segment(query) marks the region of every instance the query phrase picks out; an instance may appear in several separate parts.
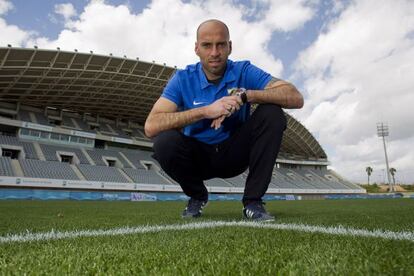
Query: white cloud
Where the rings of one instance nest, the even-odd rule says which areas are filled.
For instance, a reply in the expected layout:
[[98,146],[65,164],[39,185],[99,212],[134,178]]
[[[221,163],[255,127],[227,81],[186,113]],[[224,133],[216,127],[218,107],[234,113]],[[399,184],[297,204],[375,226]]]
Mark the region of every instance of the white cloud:
[[5,46],[9,44],[13,46],[22,46],[23,43],[30,37],[30,33],[26,32],[27,31],[22,30],[16,26],[7,24],[4,19],[0,18],[0,30],[1,36],[0,41],[0,45],[4,47]]
[[[242,10],[224,1],[215,0],[203,2],[185,3],[177,0],[153,1],[141,14],[134,14],[126,5],[112,6],[101,1],[93,1],[87,5],[77,20],[71,21],[66,25],[66,29],[62,31],[57,39],[52,41],[44,38],[39,38],[35,43],[41,47],[52,48],[59,47],[71,50],[75,48],[84,51],[92,50],[96,53],[106,54],[111,53],[120,56],[126,55],[133,58],[138,57],[144,60],[154,60],[160,63],[165,62],[170,65],[182,67],[197,60],[193,50],[197,25],[203,20],[211,18],[219,18],[223,20],[229,25],[234,46],[233,59],[243,58],[248,59],[277,75],[282,72],[282,65],[280,61],[273,57],[266,47],[266,43],[270,40],[271,30],[262,28],[261,23],[253,23],[257,26],[252,26],[242,20]],[[218,10],[217,6],[222,6]]]
[[13,9],[13,4],[10,2],[6,0],[0,0],[0,15],[6,14],[8,11]]
[[[334,167],[345,175],[352,175],[354,180],[365,180],[365,167],[369,165],[381,166],[383,162],[383,152],[380,140],[371,138],[376,132],[376,122],[385,121],[390,125],[389,152],[399,152],[398,148],[405,148],[399,155],[390,155],[390,161],[407,170],[413,166],[414,149],[411,145],[414,139],[414,108],[414,94],[411,90],[414,86],[414,1],[385,1],[362,0],[353,2],[345,8],[338,18],[328,24],[326,32],[321,34],[309,48],[302,52],[297,62],[297,73],[303,76],[307,99],[304,111],[298,114],[306,126],[318,136],[321,144],[334,149],[331,158]],[[414,173],[410,179],[414,179]]]
[[[4,47],[9,44],[13,46],[22,46],[30,37],[32,33],[25,31],[14,25],[9,25],[4,19],[0,17],[0,45]],[[5,14],[14,8],[12,3],[4,0],[0,0],[0,16]]]
[[266,13],[265,20],[265,24],[269,26],[273,29],[278,29],[286,32],[294,30],[299,28],[303,26],[305,22],[311,19],[314,15],[314,10],[311,5],[310,1],[302,0],[292,0],[288,1],[282,0],[271,0],[268,12]]
[[55,7],[55,13],[60,15],[64,17],[65,21],[66,21],[77,15],[77,13],[72,3],[64,3],[62,4],[56,4]]
[[[233,52],[230,58],[235,60],[242,59],[248,59],[277,77],[282,75],[283,66],[281,61],[269,51],[268,44],[274,31],[290,31],[299,28],[313,16],[313,11],[310,7],[309,1],[299,0],[291,1],[287,4],[279,0],[263,1],[270,9],[263,9],[263,5],[255,5],[250,9],[241,3],[219,0],[200,1],[196,0],[183,2],[179,0],[154,0],[140,13],[133,13],[128,4],[115,6],[109,4],[102,0],[91,0],[79,15],[71,3],[55,4],[55,13],[63,16],[65,20],[65,27],[59,34],[57,39],[53,40],[47,37],[42,37],[7,24],[5,20],[0,21],[0,27],[8,34],[16,34],[14,39],[2,36],[1,40],[5,43],[11,42],[16,46],[35,45],[46,48],[54,48],[58,47],[68,50],[76,49],[87,52],[92,50],[96,53],[103,54],[126,55],[132,58],[138,57],[142,59],[182,67],[197,60],[194,50],[195,32],[198,24],[207,19],[214,18],[220,19],[227,23],[230,29],[233,43]],[[251,22],[246,21],[247,14],[256,12],[264,15]],[[13,7],[9,2],[0,0],[0,6],[5,12]],[[49,13],[49,18],[52,22],[57,23],[56,17]]]
[[[277,4],[282,6],[285,13],[290,11],[291,17],[283,17],[278,9],[273,8],[267,12],[267,19],[248,22],[243,18],[249,12],[245,6],[222,0],[198,1],[182,2],[178,0],[155,0],[139,14],[133,13],[127,5],[113,6],[102,1],[96,0],[90,2],[76,20],[69,20],[56,40],[43,37],[30,42],[46,48],[53,48],[58,47],[69,50],[77,49],[83,51],[92,50],[96,53],[106,54],[111,53],[120,56],[126,55],[133,58],[138,57],[144,60],[154,60],[159,63],[165,62],[169,65],[183,67],[187,64],[193,63],[198,60],[193,50],[194,46],[196,27],[204,20],[217,17],[227,23],[230,29],[233,48],[232,59],[248,59],[276,76],[280,76],[283,69],[282,62],[271,54],[267,46],[274,30],[292,30],[303,25],[305,21],[310,19],[312,15],[307,4],[303,1],[296,1],[290,5],[281,5],[278,1],[268,2],[273,7]],[[277,23],[270,21],[271,15],[274,11],[278,14]],[[66,18],[73,14],[67,7]]]

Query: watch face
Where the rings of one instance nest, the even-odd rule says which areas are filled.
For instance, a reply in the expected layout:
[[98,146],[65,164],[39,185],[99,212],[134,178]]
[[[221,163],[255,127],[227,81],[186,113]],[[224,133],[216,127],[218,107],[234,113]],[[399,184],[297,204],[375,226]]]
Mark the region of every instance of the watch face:
[[242,98],[243,103],[247,103],[247,95],[245,91],[243,91],[242,94],[241,98]]
[[231,96],[235,95],[240,97],[242,100],[242,101],[244,105],[247,101],[246,89],[244,88],[230,88],[232,89],[228,89],[228,94]]
[[247,101],[247,96],[245,92],[246,91],[240,91],[242,92],[237,92],[236,95],[240,97],[244,105]]

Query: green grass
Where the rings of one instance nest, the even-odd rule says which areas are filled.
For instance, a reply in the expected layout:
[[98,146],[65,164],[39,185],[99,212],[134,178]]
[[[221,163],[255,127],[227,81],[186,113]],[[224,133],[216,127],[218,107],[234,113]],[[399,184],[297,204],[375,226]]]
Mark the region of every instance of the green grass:
[[[164,232],[106,237],[86,237],[73,239],[37,242],[0,244],[0,275],[9,274],[147,274],[187,275],[192,274],[223,275],[259,275],[292,274],[307,275],[320,274],[363,275],[369,274],[414,275],[414,242],[312,233],[293,231],[229,227],[224,228]],[[109,229],[124,226],[188,223],[179,217],[185,202],[88,202],[66,201],[0,201],[0,236],[28,231],[43,232],[52,230]],[[409,199],[375,200],[301,201],[281,201],[267,202],[267,210],[278,216],[278,223],[296,223],[331,226],[344,226],[371,230],[376,229],[395,231],[414,231],[414,200]],[[210,202],[201,220],[239,220],[241,216],[241,205],[237,202]]]

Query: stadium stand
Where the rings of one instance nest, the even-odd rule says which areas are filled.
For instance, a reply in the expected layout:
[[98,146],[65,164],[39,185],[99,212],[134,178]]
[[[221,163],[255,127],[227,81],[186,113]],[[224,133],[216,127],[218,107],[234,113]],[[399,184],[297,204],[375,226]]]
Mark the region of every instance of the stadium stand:
[[296,169],[295,170],[291,169],[286,169],[284,168],[280,169],[281,168],[277,169],[280,170],[282,174],[286,175],[289,180],[290,178],[290,182],[297,186],[298,187],[304,189],[313,189],[317,188],[313,182],[312,181],[305,178],[298,173]]
[[92,158],[96,165],[103,166],[107,166],[108,164],[108,160],[116,160],[115,166],[118,167],[130,167],[130,166],[123,156],[120,155],[117,151],[100,149],[94,148],[96,149],[91,150],[87,149],[86,151],[91,158]]
[[69,152],[69,155],[73,154],[79,161],[79,163],[86,164],[90,164],[88,160],[82,151],[78,148],[73,148],[48,144],[49,145],[43,144],[39,144],[46,159],[46,160],[51,161],[61,161],[61,158],[58,157],[60,151],[63,155],[67,155]]
[[109,128],[107,124],[105,123],[99,123],[99,130],[102,134],[103,133],[111,135],[117,135],[117,133],[115,133],[110,129]]
[[0,135],[0,147],[5,148],[7,148],[7,145],[16,146],[22,147],[23,149],[25,158],[30,159],[39,159],[37,155],[34,147],[32,143],[28,142],[23,142],[19,140],[15,137],[9,136]]
[[143,164],[142,166],[141,160],[149,160],[145,154],[144,154],[140,151],[134,150],[130,150],[124,149],[120,152],[125,155],[128,160],[138,169],[146,169]]
[[272,187],[282,189],[297,189],[304,188],[295,184],[293,180],[289,179],[288,177],[284,175],[278,170],[274,170],[273,173],[270,185]]
[[118,170],[118,168],[114,167],[97,166],[82,164],[78,164],[77,166],[82,173],[84,175],[86,180],[94,181],[111,182],[128,182],[128,181]]
[[235,187],[244,187],[245,179],[244,177],[243,179],[243,175],[238,175],[240,176],[236,176],[231,178],[226,178],[225,181],[231,185]]
[[[143,125],[150,110],[167,82],[175,72],[177,68],[130,59],[84,53],[8,47],[0,48],[0,111],[5,116],[0,116],[0,147],[5,157],[0,157],[0,176],[60,179],[69,180],[110,182],[163,185],[174,188],[178,185],[162,170],[157,162],[151,155],[151,140],[144,135]],[[308,191],[326,190],[332,192],[365,191],[327,168],[329,164],[326,153],[310,132],[298,121],[286,112],[288,123],[281,147],[281,151],[276,162],[269,188]],[[204,182],[211,188],[243,188],[248,171],[240,175],[226,179],[211,179]]]
[[222,179],[218,178],[215,178],[204,181],[204,182],[207,187],[232,187],[232,185],[228,182]]
[[331,170],[327,170],[328,173],[324,175],[325,178],[330,180],[331,181],[342,184],[350,189],[359,189],[360,187],[356,184],[352,183],[344,178],[338,175],[335,171]]
[[78,118],[72,118],[79,127],[81,131],[82,130],[83,131],[96,133],[96,131],[91,129],[90,128],[88,124],[82,120]]
[[51,161],[45,161],[26,159],[21,159],[20,162],[21,166],[26,177],[41,178],[60,179],[75,180],[79,180],[76,174],[68,163],[55,162]]
[[291,173],[295,174],[295,177],[298,177],[302,181],[307,184],[311,184],[314,187],[318,189],[327,189],[332,188],[332,187],[323,182],[318,179],[312,174],[306,173],[306,171],[302,169],[296,169],[294,170],[290,170],[290,174]]
[[174,185],[178,185],[176,186],[180,185],[172,179],[168,174],[161,169],[158,172],[159,175],[163,176],[163,178],[168,180],[168,182]]
[[136,183],[149,184],[170,185],[172,184],[159,175],[156,171],[152,170],[126,168],[122,170]]
[[307,170],[303,172],[306,173],[307,176],[312,175],[312,179],[317,182],[322,184],[320,185],[325,185],[329,188],[336,189],[343,189],[343,185],[346,183],[343,183],[342,186],[339,182],[330,180],[324,176],[329,173],[327,172],[329,171],[325,170],[323,172],[319,170],[315,170],[307,169]]
[[76,129],[77,128],[72,119],[73,118],[71,118],[64,116],[62,118],[63,126]]
[[51,125],[45,115],[41,113],[37,113],[33,112],[33,114],[34,114],[36,118],[36,122],[39,124],[46,125]]
[[10,158],[8,157],[0,157],[0,177],[1,175],[8,176],[13,176],[14,174],[12,167]]
[[117,136],[123,138],[131,138],[130,136],[125,133],[122,129],[122,128],[119,127],[115,125],[111,124],[108,125],[115,131],[116,135]]
[[143,131],[138,129],[133,129],[132,135],[137,138],[142,139],[149,140],[143,133]]
[[18,113],[18,118],[22,121],[28,122],[32,122],[32,120],[28,111],[24,110],[20,110]]
[[[86,180],[91,181],[116,182],[125,183],[129,182],[162,185],[178,185],[161,170],[158,172],[150,167],[155,164],[159,170],[158,162],[152,158],[152,152],[134,149],[120,148],[101,149],[97,148],[92,149],[88,148],[81,149],[77,147],[39,143],[42,153],[47,161],[31,160],[29,159],[38,159],[34,146],[31,142],[24,142],[15,137],[0,135],[0,145],[10,145],[19,146],[25,151],[25,159],[19,160],[25,177],[80,180],[69,164],[61,162],[61,156],[73,156],[78,163],[77,167]],[[339,178],[326,169],[275,168],[269,187],[281,189],[330,189],[334,190],[357,189],[355,185]],[[244,187],[247,171],[240,175],[225,179],[216,178],[204,181],[207,187]],[[0,174],[6,176],[13,176],[13,170],[9,158],[1,157]],[[95,165],[91,165],[84,152],[94,161]],[[130,179],[129,181],[117,168],[122,170]]]

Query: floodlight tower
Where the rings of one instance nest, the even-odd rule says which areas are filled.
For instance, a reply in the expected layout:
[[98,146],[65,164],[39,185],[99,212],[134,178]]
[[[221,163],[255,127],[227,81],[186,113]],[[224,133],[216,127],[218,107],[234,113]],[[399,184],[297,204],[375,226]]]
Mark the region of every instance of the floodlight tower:
[[388,179],[389,186],[389,190],[390,192],[394,191],[392,184],[390,175],[388,158],[387,153],[385,139],[386,136],[389,136],[389,132],[388,125],[385,124],[381,122],[382,123],[377,123],[377,133],[379,137],[382,137],[385,155],[386,167],[386,171]]

